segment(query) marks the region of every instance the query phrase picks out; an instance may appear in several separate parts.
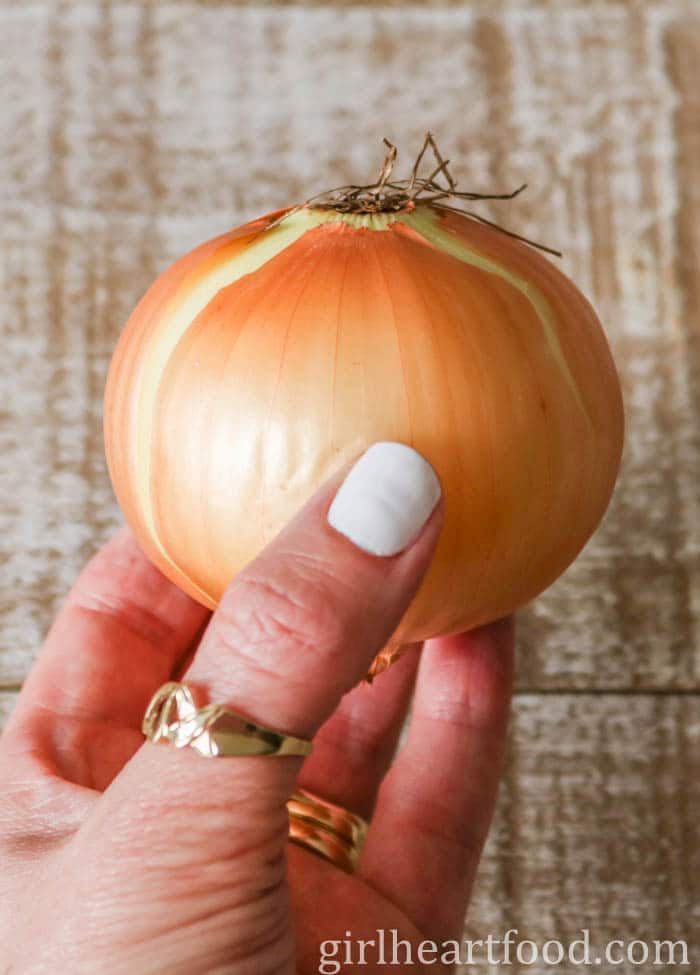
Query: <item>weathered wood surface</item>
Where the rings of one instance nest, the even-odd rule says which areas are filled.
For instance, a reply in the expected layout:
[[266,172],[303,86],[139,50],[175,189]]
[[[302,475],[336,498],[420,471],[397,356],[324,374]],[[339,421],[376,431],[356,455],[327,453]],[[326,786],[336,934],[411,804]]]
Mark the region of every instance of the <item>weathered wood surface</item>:
[[[509,928],[518,928],[520,939],[530,939],[541,945],[549,939],[574,940],[588,927],[592,945],[602,949],[611,940],[688,940],[692,971],[697,970],[700,941],[700,848],[697,823],[700,804],[700,699],[694,695],[557,694],[551,695],[523,694],[516,699],[507,774],[502,785],[498,812],[484,859],[467,927],[468,937],[502,936]],[[554,968],[512,966],[519,975],[529,971],[581,972],[580,966],[563,964]],[[656,969],[623,964],[608,971],[651,972]]]
[[18,692],[10,691],[0,691],[0,727],[4,727],[18,695]]
[[565,267],[599,307],[622,371],[629,424],[623,475],[605,523],[569,572],[522,617],[521,688],[698,687],[699,530],[698,425],[700,415],[697,352],[699,220],[697,111],[699,22],[686,4],[606,5],[554,14],[534,6],[415,9],[335,11],[208,6],[63,4],[28,4],[3,10],[2,221],[4,332],[1,518],[0,684],[17,684],[78,567],[118,519],[101,455],[101,394],[108,357],[130,308],[159,269],[194,244],[250,216],[376,169],[384,131],[411,152],[429,125],[439,135],[464,185],[486,190],[530,180],[531,188],[518,201],[489,211],[519,230],[563,247]]
[[202,2],[22,3],[0,0],[0,205],[1,317],[5,352],[0,362],[0,684],[0,721],[78,567],[120,519],[106,477],[101,438],[101,395],[109,355],[129,310],[158,271],[191,246],[246,218],[376,170],[384,133],[411,154],[428,127],[438,135],[463,186],[483,191],[531,184],[519,199],[481,212],[564,250],[563,265],[598,307],[620,367],[627,409],[627,441],[621,479],[606,521],[575,564],[551,590],[520,615],[519,686],[509,768],[471,922],[481,933],[518,927],[527,938],[574,937],[586,925],[597,938],[698,937],[698,749],[700,733],[700,331],[700,8],[695,0],[656,2],[557,1],[389,3],[281,4]]

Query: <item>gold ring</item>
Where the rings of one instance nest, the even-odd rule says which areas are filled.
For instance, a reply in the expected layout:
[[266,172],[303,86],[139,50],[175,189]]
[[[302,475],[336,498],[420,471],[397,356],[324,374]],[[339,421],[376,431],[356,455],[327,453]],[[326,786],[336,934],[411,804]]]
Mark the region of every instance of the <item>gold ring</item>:
[[211,704],[198,708],[189,687],[182,683],[168,682],[160,687],[152,697],[143,719],[142,730],[148,740],[154,742],[165,741],[179,748],[189,746],[205,757],[264,756],[306,756],[312,752],[312,742],[291,736],[260,726],[222,705]]
[[346,872],[353,873],[357,866],[369,825],[359,816],[304,789],[297,788],[287,803],[289,818],[289,841],[305,848],[329,861]]

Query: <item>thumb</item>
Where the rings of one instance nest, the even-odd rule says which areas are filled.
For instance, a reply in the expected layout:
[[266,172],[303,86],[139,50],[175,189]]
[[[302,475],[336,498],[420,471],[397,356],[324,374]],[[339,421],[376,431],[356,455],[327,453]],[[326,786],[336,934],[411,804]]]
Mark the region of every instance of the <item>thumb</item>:
[[[334,710],[343,694],[364,677],[374,656],[390,638],[416,592],[436,546],[441,524],[440,484],[432,468],[417,451],[398,443],[376,443],[359,459],[339,487],[339,477],[324,486],[265,550],[231,582],[183,680],[198,692],[201,702],[224,704],[262,726],[309,739]],[[234,811],[238,823],[243,816],[249,832],[272,812],[286,839],[286,802],[293,789],[302,760],[292,757],[239,757],[205,760],[192,749],[145,743],[102,797],[102,816],[155,822],[162,837],[193,832],[192,801],[204,806],[208,815],[197,817],[197,829],[223,858],[231,854],[240,836],[228,827]]]

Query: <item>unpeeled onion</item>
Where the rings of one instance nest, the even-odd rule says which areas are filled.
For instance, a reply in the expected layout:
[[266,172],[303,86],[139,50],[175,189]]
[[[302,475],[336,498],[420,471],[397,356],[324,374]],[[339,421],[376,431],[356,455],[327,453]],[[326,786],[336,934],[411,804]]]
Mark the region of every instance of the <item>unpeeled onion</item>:
[[401,441],[419,450],[438,472],[444,492],[445,524],[431,568],[395,636],[394,644],[465,630],[508,613],[538,595],[571,563],[600,521],[611,497],[622,449],[623,415],[620,387],[606,339],[592,307],[566,276],[533,248],[449,208],[419,200],[395,212],[357,213],[308,206],[263,217],[198,247],[159,276],[138,305],[122,334],[111,365],[104,408],[107,457],[116,494],[144,549],[165,574],[201,603],[214,608],[233,575],[255,556],[324,480],[377,440]]

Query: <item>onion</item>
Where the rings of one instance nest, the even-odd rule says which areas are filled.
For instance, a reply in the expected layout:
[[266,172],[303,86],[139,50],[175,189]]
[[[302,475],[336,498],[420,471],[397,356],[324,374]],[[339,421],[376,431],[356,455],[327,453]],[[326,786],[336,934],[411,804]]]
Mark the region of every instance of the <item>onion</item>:
[[510,613],[549,586],[574,559],[601,520],[612,494],[623,445],[623,409],[617,373],[602,328],[590,304],[564,274],[528,244],[449,205],[453,197],[474,198],[434,179],[390,181],[392,158],[378,183],[366,188],[346,188],[300,207],[264,216],[198,247],[162,274],[138,304],[121,336],[111,364],[104,406],[108,464],[117,497],[141,544],[162,572],[201,603],[215,608],[231,578],[256,555],[321,483],[377,440],[401,441],[420,451],[438,472],[444,494],[445,524],[433,562],[390,647],[465,630]]

